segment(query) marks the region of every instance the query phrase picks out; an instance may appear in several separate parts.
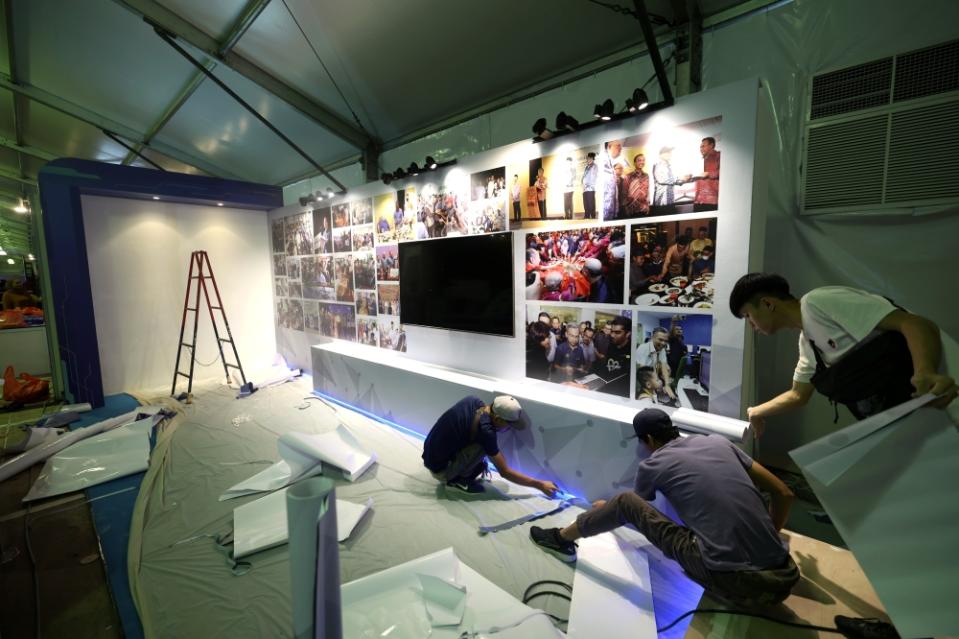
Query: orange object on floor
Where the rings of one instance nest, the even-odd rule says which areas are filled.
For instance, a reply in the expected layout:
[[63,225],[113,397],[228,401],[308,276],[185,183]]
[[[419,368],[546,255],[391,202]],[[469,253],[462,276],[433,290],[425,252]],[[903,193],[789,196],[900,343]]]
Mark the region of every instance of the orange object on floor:
[[0,329],[13,328],[21,328],[29,326],[27,325],[22,312],[15,310],[8,310],[4,311],[0,311]]
[[49,396],[49,382],[23,372],[16,378],[13,366],[7,366],[4,373],[3,399],[8,402],[19,404],[24,404],[42,401]]

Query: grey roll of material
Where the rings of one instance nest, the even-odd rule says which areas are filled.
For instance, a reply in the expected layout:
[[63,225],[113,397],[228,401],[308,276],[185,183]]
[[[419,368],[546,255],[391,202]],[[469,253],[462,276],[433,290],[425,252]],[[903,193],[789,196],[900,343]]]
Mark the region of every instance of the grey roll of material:
[[342,624],[340,594],[340,578],[334,482],[327,478],[315,477],[298,482],[287,490],[287,511],[293,611],[294,639],[342,639]]

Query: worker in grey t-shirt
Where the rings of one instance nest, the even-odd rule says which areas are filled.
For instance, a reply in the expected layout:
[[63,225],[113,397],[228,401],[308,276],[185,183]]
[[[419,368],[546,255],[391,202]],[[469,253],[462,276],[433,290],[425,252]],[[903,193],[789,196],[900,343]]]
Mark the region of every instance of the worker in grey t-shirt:
[[[689,576],[714,594],[739,605],[773,605],[783,601],[800,578],[799,572],[778,532],[786,521],[793,497],[789,487],[720,435],[693,435],[682,438],[666,413],[658,409],[644,409],[633,418],[635,434],[652,452],[639,466],[634,492],[622,493],[607,501],[596,501],[593,508],[564,529],[531,527],[531,536],[536,543],[567,561],[575,561],[575,539],[611,531],[626,523],[632,524],[668,557],[678,562]],[[648,503],[659,491],[666,497],[686,525],[675,524]],[[758,489],[770,491],[772,500],[768,511]]]

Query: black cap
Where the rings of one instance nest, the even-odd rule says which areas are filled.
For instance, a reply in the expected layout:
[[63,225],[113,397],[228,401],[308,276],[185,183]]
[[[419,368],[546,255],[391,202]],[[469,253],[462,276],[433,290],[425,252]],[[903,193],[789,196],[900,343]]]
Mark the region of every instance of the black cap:
[[659,409],[651,408],[646,408],[635,415],[633,419],[633,426],[635,434],[639,439],[644,440],[646,436],[650,435],[655,437],[663,434],[675,428],[674,427],[668,414]]

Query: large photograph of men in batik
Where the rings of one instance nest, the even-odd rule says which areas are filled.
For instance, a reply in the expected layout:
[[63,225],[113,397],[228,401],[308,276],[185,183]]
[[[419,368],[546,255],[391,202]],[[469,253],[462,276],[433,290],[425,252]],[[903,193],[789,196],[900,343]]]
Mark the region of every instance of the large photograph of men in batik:
[[533,300],[611,304],[623,304],[626,249],[625,226],[612,226],[579,228],[526,234],[526,299]]
[[633,320],[631,310],[601,309],[571,305],[553,306],[529,303],[527,307],[526,346],[526,373],[528,377],[581,389],[628,397],[630,389]]
[[717,218],[700,218],[631,225],[630,231],[629,303],[644,306],[667,306],[712,309],[714,302],[713,280],[715,276]]
[[635,398],[648,401],[653,404],[687,408],[704,411],[708,411],[711,361],[713,318],[712,314],[680,314],[668,312],[640,311],[636,313],[636,346],[633,360],[636,368]]

